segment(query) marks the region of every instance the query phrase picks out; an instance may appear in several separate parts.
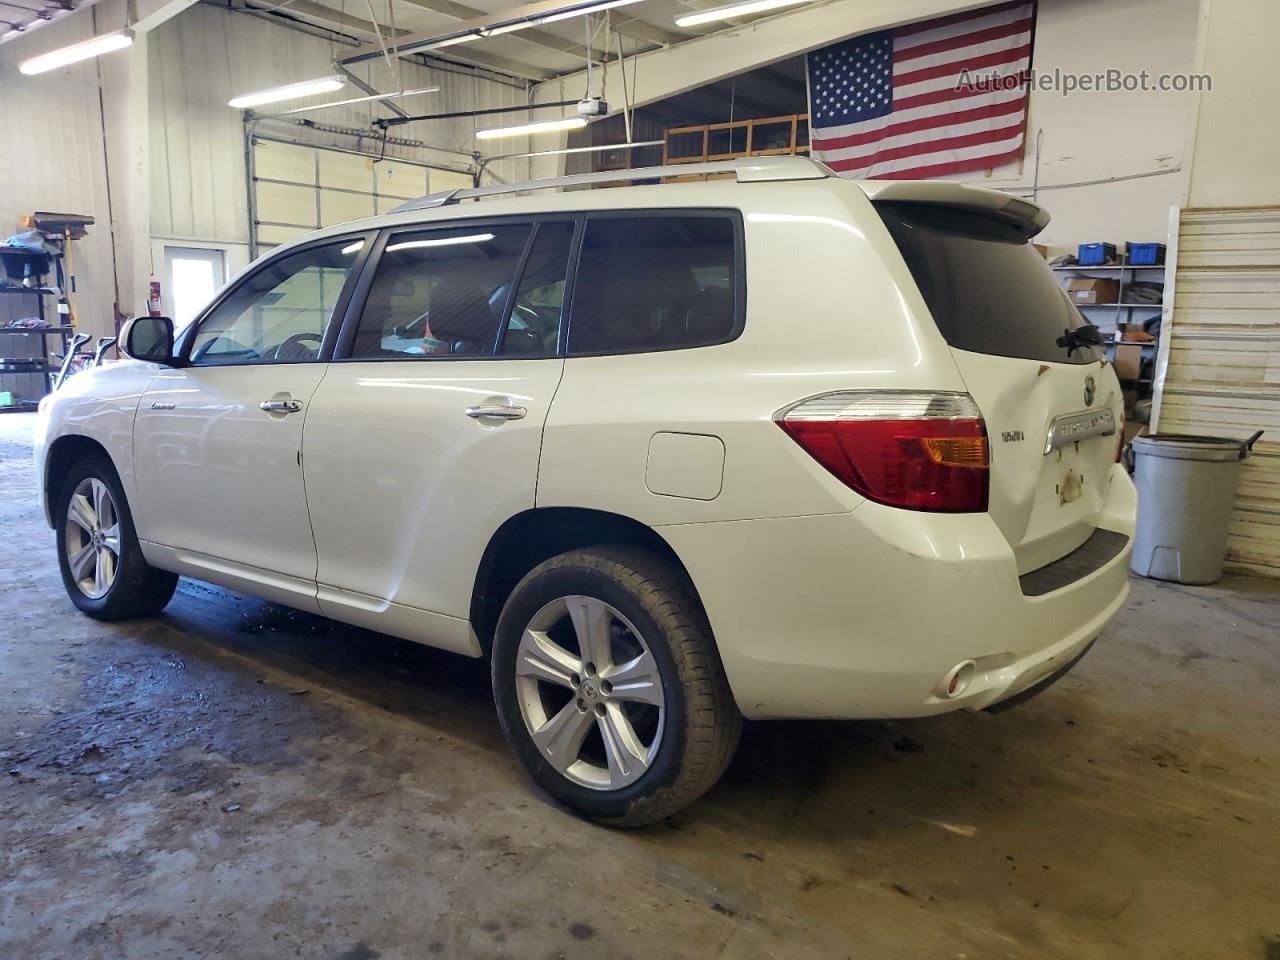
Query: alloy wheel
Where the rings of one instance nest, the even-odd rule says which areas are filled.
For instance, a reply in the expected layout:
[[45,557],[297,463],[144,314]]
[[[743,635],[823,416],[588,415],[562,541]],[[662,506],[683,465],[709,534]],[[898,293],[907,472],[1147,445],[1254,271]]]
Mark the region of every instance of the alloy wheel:
[[596,790],[617,790],[635,782],[651,767],[661,742],[666,712],[662,681],[657,662],[641,634],[615,607],[595,597],[572,595],[554,599],[535,614],[523,631],[517,652],[515,673],[517,700],[526,729],[540,753],[558,772],[577,785]]
[[109,489],[101,480],[88,476],[76,486],[67,508],[65,546],[66,558],[72,578],[81,592],[90,599],[99,599],[106,595],[115,579],[120,561],[121,541],[118,511]]

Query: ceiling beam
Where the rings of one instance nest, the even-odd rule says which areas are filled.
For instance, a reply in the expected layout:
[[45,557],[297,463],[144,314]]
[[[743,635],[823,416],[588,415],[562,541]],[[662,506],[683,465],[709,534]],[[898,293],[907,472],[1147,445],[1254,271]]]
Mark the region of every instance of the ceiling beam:
[[[631,96],[632,106],[643,106],[751,70],[760,68],[866,32],[980,7],[987,0],[834,0],[754,21],[744,27],[716,32],[665,48],[636,55],[639,63]],[[574,88],[586,79],[581,73],[574,73],[537,86],[532,93],[534,102],[561,99],[561,88]],[[611,86],[622,81],[615,61],[603,65]]]
[[[450,50],[449,56],[462,55],[453,51],[471,44],[459,40],[470,36],[476,39],[489,35],[486,31],[505,28],[515,36],[537,28],[531,21],[537,18],[558,15],[568,16],[576,14],[587,15],[593,2],[598,6],[598,0],[535,0],[529,3],[491,13],[484,13],[435,30],[416,32],[397,41],[402,55],[412,53],[434,53],[441,48]],[[379,58],[383,54],[378,44],[367,44],[342,56],[341,61],[349,65]],[[458,9],[458,0],[451,0],[454,8]],[[530,23],[529,27],[515,27],[521,23]],[[549,78],[552,74],[544,72],[544,77]],[[447,46],[439,47],[442,42],[447,42]]]
[[691,38],[687,35],[672,32],[645,22],[633,19],[617,23],[611,22],[611,28],[615,32],[639,41],[659,46],[669,46]]
[[[511,38],[525,40],[576,57],[585,57],[586,48],[584,43],[576,42],[563,38],[548,30],[532,27],[513,33]],[[458,20],[473,20],[487,17],[484,11],[453,0],[406,0],[410,3],[425,10]],[[591,56],[595,59],[600,59],[604,51],[593,44]]]
[[[441,51],[429,51],[431,56],[479,67],[509,76],[537,82],[546,80],[554,76],[551,72],[499,56],[475,50],[465,50],[460,45]],[[315,0],[289,0],[286,10],[293,14],[322,21],[366,34],[376,35],[375,24],[371,21],[330,7]],[[398,43],[413,35],[409,30],[398,29],[393,33],[385,25],[377,24],[383,35],[390,42]],[[251,8],[269,12],[280,5],[264,3]],[[381,47],[375,42],[371,48],[377,52],[376,60],[382,57]],[[339,62],[348,63],[348,57],[338,56]],[[371,47],[359,47],[358,50],[365,50]]]
[[[408,31],[398,30],[394,33],[384,26],[341,10],[335,9],[314,0],[287,0],[287,9],[293,13],[322,20],[368,34],[377,34],[380,30],[387,39],[407,35]],[[278,8],[281,4],[267,4],[266,9]]]
[[[343,65],[337,63],[336,68],[355,86],[367,95],[378,96],[382,93]],[[383,108],[396,116],[403,118],[409,115],[403,108],[393,102],[389,99],[370,101],[374,106]]]

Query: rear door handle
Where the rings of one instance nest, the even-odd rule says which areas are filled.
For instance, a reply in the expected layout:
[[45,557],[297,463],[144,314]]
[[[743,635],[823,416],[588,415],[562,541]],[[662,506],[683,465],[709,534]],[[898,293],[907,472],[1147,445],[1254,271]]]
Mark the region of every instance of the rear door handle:
[[513,420],[524,418],[528,412],[526,407],[501,404],[485,404],[466,408],[465,412],[467,416],[475,419],[486,418]]
[[286,400],[268,400],[260,402],[259,407],[262,411],[273,413],[282,413],[286,414],[290,413],[299,412],[302,408],[302,402],[294,399],[288,399]]

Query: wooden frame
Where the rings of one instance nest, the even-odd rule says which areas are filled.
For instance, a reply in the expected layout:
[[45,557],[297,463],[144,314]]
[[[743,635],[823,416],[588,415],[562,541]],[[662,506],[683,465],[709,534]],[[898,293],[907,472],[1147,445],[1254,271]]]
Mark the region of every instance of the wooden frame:
[[[807,125],[808,113],[719,123],[669,128],[664,132],[663,165],[672,165],[734,159],[743,157],[794,155],[809,155],[809,144],[799,142],[801,121]],[[779,127],[785,125],[790,129],[784,146],[768,147],[757,147],[757,128]],[[671,156],[673,137],[685,137],[701,134],[701,151],[678,157]],[[711,152],[713,135],[727,133],[730,141],[728,152]],[[737,150],[732,149],[735,131],[743,130],[743,149]],[[705,180],[705,176],[666,178],[665,182],[676,182],[684,180]]]

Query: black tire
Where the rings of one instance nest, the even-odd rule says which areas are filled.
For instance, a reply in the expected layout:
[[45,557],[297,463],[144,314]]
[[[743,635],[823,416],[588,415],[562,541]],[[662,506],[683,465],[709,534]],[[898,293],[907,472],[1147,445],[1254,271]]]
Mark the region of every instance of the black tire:
[[[100,454],[89,454],[72,464],[58,492],[54,509],[59,567],[67,593],[77,608],[93,618],[106,621],[122,620],[156,614],[166,606],[176,589],[178,575],[151,567],[144,558],[136,534],[130,509],[117,473],[108,459]],[[68,512],[74,492],[85,480],[97,480],[106,486],[112,499],[119,531],[119,555],[113,579],[105,593],[97,597],[89,595],[80,586],[71,570],[67,546],[69,532]]]
[[[706,617],[686,577],[677,567],[657,554],[637,548],[606,546],[563,553],[536,566],[515,587],[506,602],[496,629],[492,660],[492,681],[499,717],[509,745],[533,780],[555,799],[582,816],[616,827],[637,827],[660,821],[696,800],[716,783],[734,756],[743,720],[732,696]],[[583,596],[604,602],[629,621],[656,662],[661,680],[663,719],[647,748],[654,753],[648,767],[636,780],[617,789],[585,787],[557,769],[534,742],[522,712],[516,672],[520,641],[529,623],[559,597]],[[572,704],[583,688],[565,692]]]

